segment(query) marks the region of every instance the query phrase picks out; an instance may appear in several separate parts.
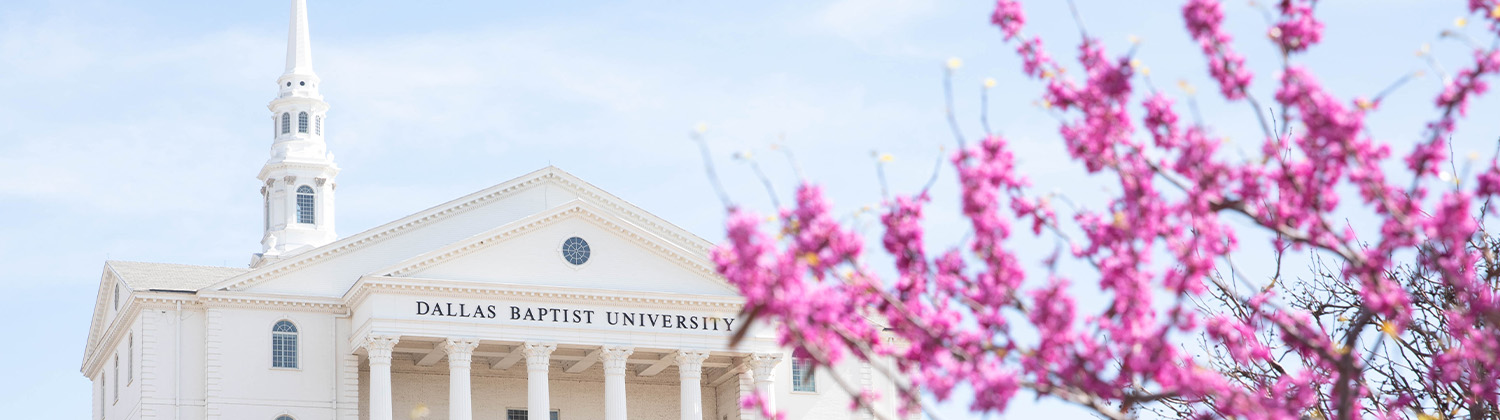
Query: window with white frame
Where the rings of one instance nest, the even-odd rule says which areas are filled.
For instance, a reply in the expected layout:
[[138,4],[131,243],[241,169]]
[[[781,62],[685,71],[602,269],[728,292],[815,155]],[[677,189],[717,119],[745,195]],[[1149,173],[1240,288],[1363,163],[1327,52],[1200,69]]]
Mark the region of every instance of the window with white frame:
[[[505,420],[528,420],[529,412],[525,409],[508,409],[507,411]],[[550,420],[560,420],[560,410],[550,410]]]
[[113,400],[117,402],[119,398],[119,356],[117,353],[114,357],[114,372],[112,384],[112,388]]
[[126,385],[133,383],[133,333],[127,336],[126,359]]
[[294,418],[288,415],[281,415],[275,418],[275,420],[295,420]]
[[311,187],[304,185],[297,189],[296,199],[298,214],[298,223],[312,224],[316,222],[315,213],[315,192]]
[[274,368],[289,368],[294,369],[298,368],[297,346],[298,342],[298,330],[292,322],[283,319],[274,325],[272,335],[272,359]]
[[812,360],[804,357],[794,357],[792,360],[792,373],[793,391],[800,392],[816,392],[816,387],[815,378],[812,371]]
[[316,118],[315,116],[315,133],[313,134],[320,135],[321,135],[321,126],[322,118],[321,116],[317,116]]
[[290,134],[290,114],[284,112],[281,117],[281,134]]
[[300,112],[298,118],[298,133],[307,133],[309,125],[308,116],[307,112]]

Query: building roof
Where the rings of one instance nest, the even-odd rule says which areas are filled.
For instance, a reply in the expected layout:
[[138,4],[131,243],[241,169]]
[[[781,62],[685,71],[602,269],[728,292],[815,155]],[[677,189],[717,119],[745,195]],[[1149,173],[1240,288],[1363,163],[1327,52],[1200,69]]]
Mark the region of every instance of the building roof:
[[194,292],[199,289],[248,271],[248,268],[204,266],[177,264],[123,261],[108,261],[107,263],[132,290],[165,290]]

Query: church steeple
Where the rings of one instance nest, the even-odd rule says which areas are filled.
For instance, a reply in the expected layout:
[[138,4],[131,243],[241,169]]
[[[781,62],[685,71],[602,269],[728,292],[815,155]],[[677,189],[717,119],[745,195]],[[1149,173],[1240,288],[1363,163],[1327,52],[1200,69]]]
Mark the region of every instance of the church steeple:
[[251,267],[330,243],[337,238],[334,228],[334,204],[335,178],[339,170],[323,138],[328,107],[318,89],[321,81],[312,69],[311,49],[305,0],[292,0],[285,72],[277,79],[278,96],[269,103],[274,136],[269,158],[257,176],[262,184],[264,227],[261,252],[252,257]]
[[312,74],[311,51],[305,0],[293,0],[292,6],[289,31],[285,74]]

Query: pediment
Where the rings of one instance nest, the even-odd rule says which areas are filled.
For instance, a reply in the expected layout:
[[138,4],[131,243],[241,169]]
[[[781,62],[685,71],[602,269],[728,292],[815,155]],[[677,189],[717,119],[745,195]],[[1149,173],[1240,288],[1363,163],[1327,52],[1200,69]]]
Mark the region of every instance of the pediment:
[[203,291],[245,291],[289,295],[335,297],[343,295],[360,277],[489,231],[543,214],[551,214],[577,200],[589,206],[598,214],[608,214],[619,224],[630,224],[643,235],[701,260],[707,255],[710,243],[584,181],[555,167],[548,167],[314,249],[271,262],[203,289]]
[[86,370],[87,362],[93,355],[98,344],[102,339],[113,318],[114,314],[110,307],[111,303],[110,299],[113,288],[119,284],[119,276],[107,261],[101,274],[101,278],[96,296],[96,300],[83,355]]
[[[661,238],[608,211],[579,199],[547,211],[488,231],[376,271],[372,275],[506,284],[552,286],[612,291],[655,292],[696,295],[737,296],[736,290],[719,276],[705,256]],[[571,238],[578,238],[588,244],[588,258],[579,265],[576,256],[572,262],[564,256],[563,245]]]

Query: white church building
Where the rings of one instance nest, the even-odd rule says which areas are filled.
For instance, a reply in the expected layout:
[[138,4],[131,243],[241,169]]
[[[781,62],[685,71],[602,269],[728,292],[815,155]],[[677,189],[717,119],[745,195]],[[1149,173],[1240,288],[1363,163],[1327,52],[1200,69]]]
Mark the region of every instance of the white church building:
[[[293,0],[285,72],[276,80],[278,93],[268,106],[274,133],[270,156],[257,176],[264,207],[262,248],[245,268],[116,261],[105,262],[80,372],[93,382],[94,420],[384,420],[418,418],[463,420],[586,419],[751,420],[759,415],[740,406],[740,398],[758,390],[791,419],[896,418],[893,388],[868,364],[855,362],[809,371],[803,360],[777,345],[769,328],[755,328],[735,347],[727,339],[748,325],[737,317],[743,301],[706,258],[712,244],[559,169],[548,167],[341,239],[335,232],[338,169],[324,137],[333,131],[313,68],[305,0]],[[850,411],[850,396],[825,377],[832,373],[887,397],[874,411]]]

